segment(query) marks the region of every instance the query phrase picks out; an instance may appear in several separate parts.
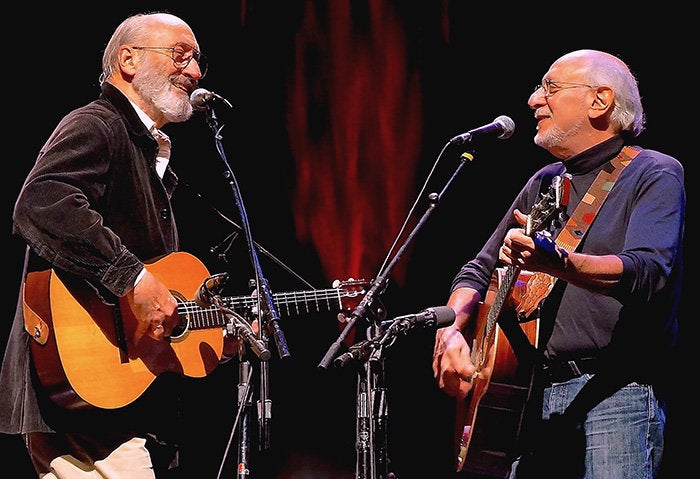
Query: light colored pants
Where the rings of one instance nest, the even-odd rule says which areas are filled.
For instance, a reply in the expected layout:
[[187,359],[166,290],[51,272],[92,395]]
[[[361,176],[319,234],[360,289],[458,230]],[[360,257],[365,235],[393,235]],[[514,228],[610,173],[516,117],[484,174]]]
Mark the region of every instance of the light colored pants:
[[40,479],[155,479],[149,452],[145,446],[146,442],[144,438],[135,437],[120,445],[105,458],[94,462],[81,461],[72,455],[61,455],[50,461],[50,472],[38,475]]

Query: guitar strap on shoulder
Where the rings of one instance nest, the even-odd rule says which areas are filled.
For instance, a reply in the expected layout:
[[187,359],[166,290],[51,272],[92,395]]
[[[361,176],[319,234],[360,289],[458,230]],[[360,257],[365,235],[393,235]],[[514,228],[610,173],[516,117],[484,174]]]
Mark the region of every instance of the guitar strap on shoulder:
[[557,245],[569,251],[574,251],[582,239],[608,195],[622,170],[636,157],[640,150],[631,146],[624,146],[619,154],[608,163],[599,173],[581,200],[570,218],[555,240]]
[[[622,170],[635,158],[641,149],[630,146],[624,146],[618,155],[605,165],[599,173],[554,241],[556,245],[568,251],[574,251],[578,246],[608,195]],[[551,291],[557,279],[545,273],[535,272],[530,277],[527,283],[525,291],[516,309],[519,318],[525,319],[531,316],[534,311],[538,309],[544,299]]]

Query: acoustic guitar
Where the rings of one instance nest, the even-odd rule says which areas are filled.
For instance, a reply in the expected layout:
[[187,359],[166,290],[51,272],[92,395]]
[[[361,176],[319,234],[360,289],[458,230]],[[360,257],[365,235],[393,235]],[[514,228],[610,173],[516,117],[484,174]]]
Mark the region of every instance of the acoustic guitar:
[[[135,342],[136,321],[125,298],[111,306],[102,301],[97,294],[84,283],[77,285],[65,281],[53,270],[33,272],[27,276],[23,292],[25,317],[35,324],[43,325],[34,335],[42,341],[32,341],[32,355],[40,381],[54,402],[68,409],[96,407],[109,409],[122,407],[136,400],[160,374],[170,372],[191,377],[204,377],[213,371],[222,358],[225,332],[228,318],[217,306],[201,307],[192,299],[209,274],[203,263],[189,253],[175,252],[147,264],[146,268],[168,286],[178,303],[179,322],[168,341],[155,341],[146,336]],[[366,281],[351,280],[334,283],[335,288],[272,294],[280,316],[325,311],[352,311],[365,293]],[[257,305],[257,297],[249,296],[220,298],[225,307],[244,316]]]
[[[457,400],[455,419],[456,470],[505,477],[510,469],[522,422],[525,405],[531,389],[532,365],[525,361],[519,361],[509,338],[513,338],[513,332],[507,335],[503,332],[521,328],[521,338],[536,348],[539,323],[534,307],[528,304],[526,312],[521,305],[526,302],[533,303],[532,293],[528,293],[529,283],[534,278],[541,282],[541,274],[521,270],[517,265],[495,268],[485,298],[478,306],[472,326],[464,332],[466,340],[471,347],[471,359],[477,370],[470,380],[472,386],[466,398]],[[524,230],[530,236],[543,229],[564,209],[568,201],[569,178],[555,177],[549,189],[531,209]],[[539,305],[549,291],[538,291],[539,296],[534,302]]]

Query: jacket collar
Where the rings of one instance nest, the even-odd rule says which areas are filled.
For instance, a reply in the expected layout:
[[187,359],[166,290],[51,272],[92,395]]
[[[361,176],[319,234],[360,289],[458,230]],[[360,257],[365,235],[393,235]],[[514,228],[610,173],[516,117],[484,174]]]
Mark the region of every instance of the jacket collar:
[[150,137],[148,130],[126,95],[113,85],[105,81],[101,87],[101,93],[100,98],[105,100],[112,104],[124,119],[130,134],[136,137]]

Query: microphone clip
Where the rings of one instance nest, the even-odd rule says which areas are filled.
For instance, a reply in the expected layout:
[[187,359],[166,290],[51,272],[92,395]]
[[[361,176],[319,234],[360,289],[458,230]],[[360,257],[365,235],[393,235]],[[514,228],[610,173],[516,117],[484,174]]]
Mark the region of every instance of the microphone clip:
[[349,347],[347,352],[344,353],[334,359],[333,363],[335,367],[342,367],[353,361],[365,361],[372,355],[373,355],[376,348],[376,341],[373,339],[368,339],[357,343]]
[[229,277],[228,273],[218,273],[207,278],[201,285],[196,294],[195,300],[200,306],[205,307],[219,302],[221,293]]
[[377,344],[379,347],[390,346],[395,342],[397,337],[401,334],[405,334],[416,324],[405,317],[399,317],[392,320],[384,320],[380,325],[382,332],[381,336],[377,339]]
[[190,103],[194,110],[204,111],[211,109],[211,103],[216,100],[220,101],[230,108],[233,108],[232,104],[227,99],[216,93],[202,88],[196,88],[190,95]]
[[271,357],[271,353],[267,347],[265,341],[261,340],[256,334],[248,321],[237,313],[226,308],[221,308],[228,320],[226,330],[227,336],[237,336],[250,346],[253,352],[263,361],[268,361]]

